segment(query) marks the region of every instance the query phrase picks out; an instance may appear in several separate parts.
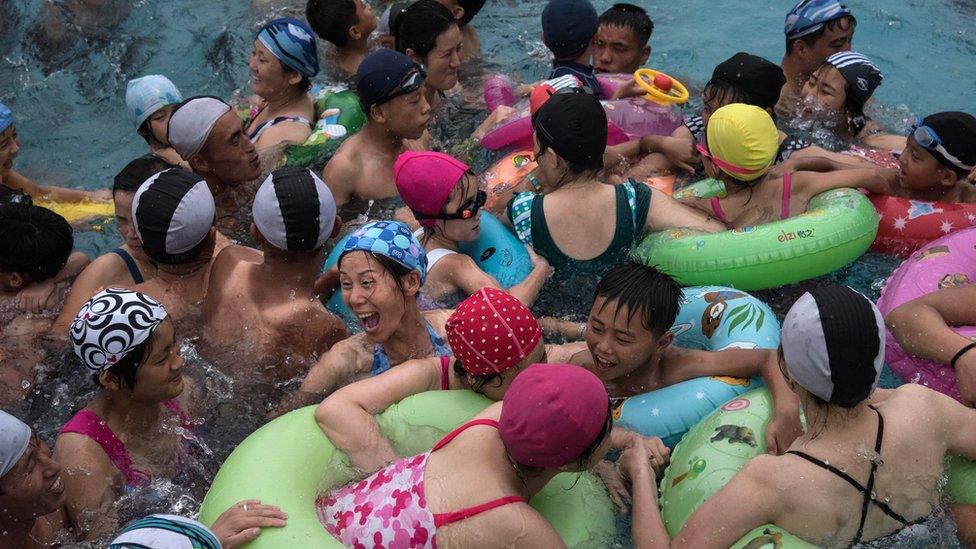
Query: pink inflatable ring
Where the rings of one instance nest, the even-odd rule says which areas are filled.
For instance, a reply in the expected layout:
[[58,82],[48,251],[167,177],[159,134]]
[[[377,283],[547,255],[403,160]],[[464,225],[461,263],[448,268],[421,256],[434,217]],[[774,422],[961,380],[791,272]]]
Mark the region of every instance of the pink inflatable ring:
[[[894,271],[883,290],[877,306],[885,316],[903,303],[946,287],[970,285],[976,282],[976,228],[968,228],[951,234],[930,243],[917,251]],[[905,382],[921,384],[960,400],[955,371],[946,364],[940,364],[907,354],[896,341],[890,331],[886,331],[886,360],[894,373]],[[952,328],[959,334],[972,340],[976,334],[976,326],[964,326]]]

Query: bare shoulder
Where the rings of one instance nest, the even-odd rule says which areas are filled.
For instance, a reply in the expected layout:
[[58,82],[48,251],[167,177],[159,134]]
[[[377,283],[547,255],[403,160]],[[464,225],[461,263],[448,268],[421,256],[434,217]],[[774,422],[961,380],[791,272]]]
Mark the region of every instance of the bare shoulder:
[[96,473],[112,471],[114,468],[108,456],[99,444],[89,436],[77,433],[62,433],[57,436],[54,451],[54,455],[62,465],[66,472],[84,472],[86,476],[95,476],[86,473]]
[[445,336],[445,326],[448,319],[454,311],[453,309],[435,309],[423,313],[425,318],[439,335],[443,337]]

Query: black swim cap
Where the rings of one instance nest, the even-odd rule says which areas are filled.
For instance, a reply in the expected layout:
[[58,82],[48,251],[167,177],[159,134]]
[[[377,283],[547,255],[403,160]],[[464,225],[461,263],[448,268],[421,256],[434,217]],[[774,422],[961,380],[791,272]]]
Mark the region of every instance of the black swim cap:
[[923,119],[923,124],[933,129],[940,139],[945,150],[959,161],[959,165],[955,164],[938,151],[930,148],[926,149],[944,165],[955,170],[960,174],[965,176],[969,170],[965,169],[976,165],[976,118],[966,112],[943,112],[930,115]]
[[536,137],[542,146],[553,149],[559,156],[583,169],[600,169],[607,142],[607,116],[601,104],[593,95],[582,93],[557,93],[547,100],[533,118],[533,127]]
[[706,86],[724,86],[736,88],[753,99],[752,104],[764,109],[773,109],[779,100],[781,90],[786,81],[783,71],[780,66],[760,57],[743,52],[740,52],[715,67],[711,79]]

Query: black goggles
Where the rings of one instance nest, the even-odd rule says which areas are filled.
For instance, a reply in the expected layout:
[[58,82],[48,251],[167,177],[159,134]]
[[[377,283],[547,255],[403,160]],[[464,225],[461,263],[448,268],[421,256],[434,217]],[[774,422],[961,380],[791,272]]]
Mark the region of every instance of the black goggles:
[[483,190],[478,190],[474,199],[461,206],[457,212],[452,214],[425,214],[414,211],[414,215],[417,220],[445,220],[468,219],[474,218],[485,204],[487,199],[487,192]]

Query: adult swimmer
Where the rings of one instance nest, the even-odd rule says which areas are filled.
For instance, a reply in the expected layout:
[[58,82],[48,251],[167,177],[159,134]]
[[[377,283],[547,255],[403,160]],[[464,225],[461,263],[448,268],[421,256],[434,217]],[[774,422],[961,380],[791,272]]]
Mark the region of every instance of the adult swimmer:
[[461,65],[462,37],[459,25],[450,11],[436,0],[418,0],[407,8],[400,17],[399,23],[395,33],[397,51],[404,53],[414,62],[423,67],[426,72],[424,83],[424,94],[432,109],[436,109],[440,103],[445,92],[452,90],[458,83],[459,69]]
[[595,273],[599,276],[624,259],[631,248],[645,232],[673,227],[691,227],[710,232],[721,230],[722,226],[704,214],[682,205],[664,193],[632,181],[619,185],[607,185],[596,178],[602,168],[607,139],[607,117],[599,101],[591,95],[580,93],[558,93],[548,98],[533,116],[535,157],[539,167],[529,180],[536,192],[521,192],[507,203],[505,222],[514,228],[521,241],[530,245],[554,267],[558,276],[573,273]]
[[[500,288],[497,280],[479,268],[472,258],[457,252],[459,243],[478,239],[480,223],[480,210],[485,201],[486,193],[478,188],[478,181],[468,165],[447,154],[436,152],[417,152],[409,151],[400,155],[394,166],[394,176],[398,192],[421,226],[420,240],[424,246],[428,261],[428,274],[423,293],[437,304],[460,293],[464,298],[483,287]],[[531,306],[552,270],[547,262],[527,247],[534,267],[525,280],[511,287],[509,291],[524,304]]]
[[118,508],[113,504],[125,493],[149,485],[153,478],[174,478],[179,474],[185,450],[182,429],[192,429],[188,412],[193,397],[183,374],[183,364],[173,322],[161,304],[144,294],[129,290],[107,289],[98,293],[79,310],[69,335],[74,351],[99,388],[94,398],[61,428],[55,447],[55,455],[62,464],[68,517],[81,539],[88,540],[111,534],[118,526]]
[[443,341],[447,312],[439,310],[422,313],[417,302],[421,287],[426,279],[427,259],[422,247],[404,223],[393,221],[379,221],[365,225],[351,234],[344,244],[337,266],[343,302],[359,319],[364,331],[334,345],[310,370],[297,391],[285,397],[282,407],[284,411],[319,401],[338,388],[357,380],[382,373],[408,360],[432,356],[450,356],[451,350]]
[[[562,364],[532,364],[516,377],[502,399],[443,438],[430,452],[397,460],[365,480],[339,489],[318,498],[318,513],[328,532],[349,547],[365,542],[388,546],[399,536],[407,535],[419,547],[519,546],[565,548],[555,529],[526,502],[560,472],[580,472],[591,468],[603,458],[611,446],[612,417],[605,388],[593,374],[577,366]],[[367,507],[358,519],[353,520],[353,507]],[[395,504],[398,512],[395,517],[381,511]]]
[[[752,459],[718,492],[696,510],[673,542],[682,546],[728,547],[754,527],[771,522],[818,546],[843,547],[883,538],[929,515],[939,504],[939,486],[943,481],[943,461],[946,453],[957,453],[971,459],[976,458],[976,413],[949,397],[913,383],[892,390],[874,390],[884,362],[884,322],[879,311],[867,298],[846,287],[828,286],[801,295],[784,318],[779,365],[805,411],[808,429],[783,456],[761,455]],[[635,544],[638,548],[671,546],[657,507],[653,479],[646,468],[632,478],[637,490],[650,494],[651,503],[635,494]],[[640,454],[640,446],[630,450]]]
[[142,183],[156,174],[174,167],[161,157],[153,154],[147,154],[130,162],[115,176],[112,190],[115,207],[116,228],[124,241],[121,246],[93,260],[75,280],[71,292],[67,295],[60,315],[50,329],[51,336],[61,338],[66,335],[78,309],[100,289],[108,287],[130,287],[144,282],[155,277],[158,267],[145,252],[141,240],[135,230],[132,215],[132,205],[135,194]]
[[246,134],[257,150],[264,150],[281,143],[302,144],[309,136],[316,120],[315,99],[309,92],[312,80],[319,72],[319,60],[313,31],[305,23],[293,18],[281,18],[270,21],[263,26],[254,41],[248,63],[251,74],[252,92],[261,100],[251,110],[244,124]]
[[168,163],[189,169],[189,164],[182,160],[168,140],[168,125],[170,117],[177,105],[184,100],[177,87],[166,77],[161,75],[148,75],[128,81],[125,99],[127,109],[138,134],[147,142],[151,154],[159,157]]

